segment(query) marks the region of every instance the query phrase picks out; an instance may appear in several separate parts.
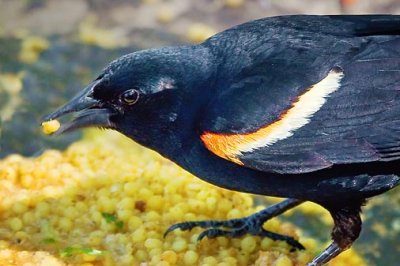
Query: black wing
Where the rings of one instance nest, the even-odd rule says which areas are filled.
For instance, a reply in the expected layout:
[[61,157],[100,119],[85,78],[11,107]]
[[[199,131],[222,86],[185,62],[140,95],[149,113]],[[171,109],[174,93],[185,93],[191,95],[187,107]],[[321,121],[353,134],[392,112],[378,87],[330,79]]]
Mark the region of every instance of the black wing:
[[[299,28],[289,27],[291,38],[290,43],[274,52],[272,48],[262,57],[264,53],[258,53],[257,58],[240,71],[231,81],[227,80],[219,84],[219,91],[206,110],[201,126],[201,138],[208,149],[221,157],[254,169],[280,173],[303,173],[323,169],[336,164],[360,163],[374,161],[384,161],[400,159],[400,36],[394,35],[399,33],[400,19],[396,16],[337,16],[330,19],[354,26],[341,35],[335,33],[341,28],[329,30],[335,34],[314,32],[315,28]],[[330,86],[320,82],[330,77],[338,82],[337,88],[323,96],[316,94],[311,99],[303,96],[314,90],[318,84],[324,85],[323,90]],[[306,107],[322,99],[323,103],[302,116],[291,115],[288,120],[288,113],[304,109],[293,109],[296,104]],[[381,21],[381,30],[373,21]],[[249,54],[255,47],[247,47]],[[280,131],[273,128],[280,125]],[[286,128],[280,124],[287,123]],[[351,36],[345,35],[354,32]],[[306,40],[306,46],[302,40]]]

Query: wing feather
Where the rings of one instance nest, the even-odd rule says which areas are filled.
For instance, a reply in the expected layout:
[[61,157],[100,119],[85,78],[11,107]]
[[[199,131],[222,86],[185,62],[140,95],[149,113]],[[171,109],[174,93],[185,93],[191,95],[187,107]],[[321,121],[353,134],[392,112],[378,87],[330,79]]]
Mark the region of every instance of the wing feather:
[[[300,71],[297,67],[294,77],[290,76],[292,65],[288,62],[282,62],[269,71],[260,71],[262,64],[254,68],[256,79],[252,74],[248,69],[237,81],[217,95],[210,104],[204,114],[201,126],[203,144],[213,153],[223,158],[244,166],[262,171],[286,174],[295,174],[316,171],[330,167],[335,164],[345,164],[400,160],[400,70],[400,36],[380,42],[372,42],[357,53],[351,55],[339,62],[323,65],[317,70],[313,64],[305,64]],[[316,84],[328,76],[337,65],[342,69],[343,78],[339,80],[340,86],[323,97],[324,101],[316,110],[303,116],[294,116],[293,120],[286,120],[290,124],[277,133],[274,141],[254,144],[260,136],[254,133],[262,132],[262,137],[267,137],[272,132],[264,129],[285,120],[285,116],[300,97]],[[319,96],[314,96],[301,103],[306,107],[308,100],[312,106]],[[302,122],[300,118],[307,118],[307,123]],[[309,74],[314,71],[314,75]]]

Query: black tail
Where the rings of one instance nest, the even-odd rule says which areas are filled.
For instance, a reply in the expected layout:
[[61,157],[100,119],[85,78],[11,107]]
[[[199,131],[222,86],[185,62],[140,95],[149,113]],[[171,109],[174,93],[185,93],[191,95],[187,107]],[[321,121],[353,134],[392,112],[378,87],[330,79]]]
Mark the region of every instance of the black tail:
[[[363,199],[372,197],[383,193],[395,187],[400,184],[400,177],[392,174],[388,175],[375,175],[361,174],[361,175],[345,177],[341,177],[330,179],[325,180],[320,183],[321,187],[324,186],[324,183],[327,183],[329,187],[328,189],[332,189],[332,192],[326,191],[329,193],[335,194],[334,204],[338,206],[341,204],[338,204],[339,199],[337,198],[339,194],[338,191],[343,191],[343,194],[340,195],[343,201],[343,205],[348,205],[348,199],[354,196],[356,196],[355,198]],[[354,194],[348,192],[350,191],[354,191]]]
[[379,194],[389,190],[395,187],[400,184],[400,177],[395,175],[386,175],[382,176],[377,175],[379,176],[373,176],[369,178],[368,182],[366,182],[364,186],[360,191],[366,192],[370,192]]
[[353,24],[353,31],[356,36],[365,36],[388,35],[400,35],[400,15],[337,15],[335,16],[330,16],[332,19],[339,20],[346,22],[349,22]]

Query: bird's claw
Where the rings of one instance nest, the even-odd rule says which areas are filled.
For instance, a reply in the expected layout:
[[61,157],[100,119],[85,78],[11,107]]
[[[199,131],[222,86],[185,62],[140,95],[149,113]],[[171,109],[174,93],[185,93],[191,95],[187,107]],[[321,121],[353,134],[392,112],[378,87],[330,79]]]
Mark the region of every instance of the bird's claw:
[[216,220],[194,221],[185,222],[174,224],[168,228],[164,234],[164,238],[165,237],[171,232],[177,229],[179,229],[183,231],[189,231],[194,228],[196,227],[207,228],[215,228],[222,227],[231,228],[235,228],[243,226],[243,219],[232,219],[230,220],[222,220],[220,221]]
[[[250,234],[252,235],[271,238],[273,240],[277,240],[284,241],[289,244],[292,248],[292,250],[300,250],[305,249],[304,246],[292,237],[275,233],[265,230],[262,226],[265,221],[260,222],[254,217],[250,216],[242,219],[235,219],[223,221],[204,221],[184,222],[175,224],[169,227],[164,234],[164,238],[171,232],[177,229],[184,231],[188,231],[196,227],[206,228],[207,229],[200,233],[197,239],[199,241],[205,237],[210,238],[215,238],[221,236],[240,237],[246,234]],[[220,229],[222,228],[227,228],[228,230]]]
[[177,229],[184,231],[190,230],[196,226],[189,226],[190,222],[183,222],[181,223],[174,224],[168,228],[165,232],[163,236],[164,238],[171,232]]

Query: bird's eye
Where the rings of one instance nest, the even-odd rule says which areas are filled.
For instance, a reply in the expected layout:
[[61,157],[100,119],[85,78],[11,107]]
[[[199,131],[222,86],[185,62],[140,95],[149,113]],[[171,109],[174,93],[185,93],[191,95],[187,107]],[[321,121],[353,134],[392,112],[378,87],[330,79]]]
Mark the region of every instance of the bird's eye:
[[132,105],[136,103],[138,101],[139,97],[139,93],[138,91],[134,89],[130,89],[121,94],[120,99],[120,100],[123,104]]

